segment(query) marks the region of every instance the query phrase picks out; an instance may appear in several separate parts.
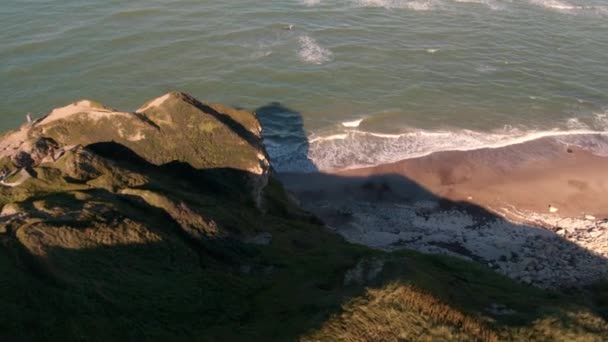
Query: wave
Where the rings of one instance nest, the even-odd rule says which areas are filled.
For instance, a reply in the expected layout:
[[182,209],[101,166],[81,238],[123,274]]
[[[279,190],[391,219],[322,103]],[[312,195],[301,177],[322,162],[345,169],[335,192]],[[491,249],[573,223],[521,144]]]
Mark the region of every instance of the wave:
[[363,119],[357,119],[359,120],[347,121],[341,122],[342,126],[347,127],[354,128],[359,127],[359,125],[365,120]]
[[576,9],[580,9],[583,7],[581,6],[576,6],[567,2],[558,0],[530,0],[530,3],[539,6],[550,9],[558,10],[563,11],[567,11]]
[[[407,9],[417,11],[426,11],[449,8],[450,4],[465,4],[482,5],[492,10],[504,10],[508,5],[513,3],[513,1],[507,0],[351,0],[356,6],[361,7],[381,8],[390,9]],[[563,13],[574,14],[579,14],[595,16],[604,16],[608,15],[608,6],[604,5],[584,5],[574,4],[564,0],[527,0],[528,3],[546,9]],[[319,4],[321,0],[301,0],[308,6],[313,6]]]
[[464,151],[485,148],[498,148],[548,137],[553,137],[565,144],[574,145],[600,155],[608,155],[608,132],[601,132],[584,129],[565,131],[536,131],[522,132],[518,131],[486,133],[468,130],[448,131],[418,131],[400,134],[383,134],[354,130],[349,132],[321,137],[311,137],[309,146],[308,157],[317,168],[324,171],[332,171],[390,163],[402,160],[425,156],[435,152],[446,151]]
[[497,0],[452,0],[452,1],[457,3],[474,4],[483,5],[493,10],[501,10],[505,9],[505,4],[500,2]]
[[321,0],[301,0],[301,3],[306,6],[309,7],[315,6],[321,3]]
[[312,172],[320,170],[328,172],[359,167],[372,166],[425,156],[436,152],[447,151],[463,151],[487,148],[499,148],[545,138],[551,138],[560,143],[581,148],[602,156],[608,156],[608,110],[596,113],[593,117],[584,119],[572,118],[560,124],[558,128],[547,130],[536,130],[520,129],[507,126],[500,130],[484,132],[461,129],[434,131],[416,129],[400,134],[389,134],[359,130],[360,124],[370,118],[342,122],[332,134],[319,135],[314,133],[307,136],[302,130],[302,126],[293,127],[293,133],[267,134],[265,138],[266,146],[274,168],[280,172]]
[[316,40],[309,36],[300,36],[299,39],[300,45],[300,49],[298,53],[301,60],[306,63],[313,64],[322,64],[331,60],[333,54],[330,50],[322,47],[316,42]]
[[582,14],[604,16],[608,15],[608,6],[602,5],[581,5],[575,4],[561,0],[529,0],[529,3],[546,9],[563,13],[574,14]]
[[427,11],[436,8],[440,3],[436,0],[357,0],[356,2],[359,6],[364,7],[379,7],[387,9],[408,9],[418,11]]

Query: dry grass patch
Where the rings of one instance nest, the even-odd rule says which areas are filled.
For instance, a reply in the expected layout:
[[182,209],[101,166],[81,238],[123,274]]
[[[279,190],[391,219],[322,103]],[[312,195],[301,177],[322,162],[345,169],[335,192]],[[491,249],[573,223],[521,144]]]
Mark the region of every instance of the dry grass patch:
[[344,305],[342,313],[334,316],[318,330],[303,338],[302,341],[327,341],[331,340],[350,341],[425,341],[446,340],[467,341],[471,340],[480,341],[498,341],[498,336],[494,331],[475,318],[467,315],[447,305],[428,294],[409,285],[392,283],[387,286],[379,289],[368,289],[365,295]]

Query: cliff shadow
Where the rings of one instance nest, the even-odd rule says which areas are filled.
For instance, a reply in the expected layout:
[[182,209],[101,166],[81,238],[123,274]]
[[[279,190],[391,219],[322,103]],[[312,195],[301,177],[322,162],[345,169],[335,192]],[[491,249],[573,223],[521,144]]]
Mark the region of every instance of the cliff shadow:
[[263,138],[266,149],[270,157],[272,166],[279,172],[292,171],[317,172],[317,168],[308,156],[309,148],[309,144],[301,113],[278,102],[271,102],[256,109],[255,112],[263,128]]

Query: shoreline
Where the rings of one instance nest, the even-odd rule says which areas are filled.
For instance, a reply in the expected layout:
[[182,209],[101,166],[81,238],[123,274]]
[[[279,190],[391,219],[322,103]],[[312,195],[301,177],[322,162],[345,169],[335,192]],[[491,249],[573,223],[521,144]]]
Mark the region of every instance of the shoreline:
[[[556,129],[540,131],[535,130],[525,131],[473,131],[465,129],[443,130],[434,131],[418,130],[396,134],[387,134],[355,129],[349,129],[325,136],[318,136],[312,133],[306,144],[309,148],[309,157],[320,170],[331,173],[338,173],[355,169],[367,168],[425,157],[436,153],[455,152],[468,152],[487,149],[497,150],[544,139],[559,141],[563,145],[577,146],[599,156],[608,156],[608,133],[602,125],[602,130],[584,129],[577,129],[565,130]],[[296,172],[301,171],[288,166],[285,172]],[[279,157],[278,164],[283,164]]]
[[447,254],[483,263],[512,278],[542,287],[567,287],[585,285],[608,276],[608,198],[602,195],[608,193],[608,157],[601,157],[574,146],[568,146],[552,138],[545,137],[519,144],[474,150],[437,152],[430,155],[372,167],[345,170],[334,173],[283,173],[279,175],[286,187],[299,201],[302,206],[324,220],[329,227],[350,241],[386,250],[408,248],[427,253]]

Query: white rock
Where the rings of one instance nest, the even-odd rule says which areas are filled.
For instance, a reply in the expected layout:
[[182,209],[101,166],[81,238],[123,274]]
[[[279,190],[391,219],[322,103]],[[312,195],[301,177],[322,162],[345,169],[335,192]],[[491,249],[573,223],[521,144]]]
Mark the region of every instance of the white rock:
[[602,236],[604,233],[604,231],[600,230],[596,230],[589,233],[589,234],[592,238],[596,238]]
[[549,212],[552,213],[556,213],[558,210],[558,208],[551,205],[549,205]]

